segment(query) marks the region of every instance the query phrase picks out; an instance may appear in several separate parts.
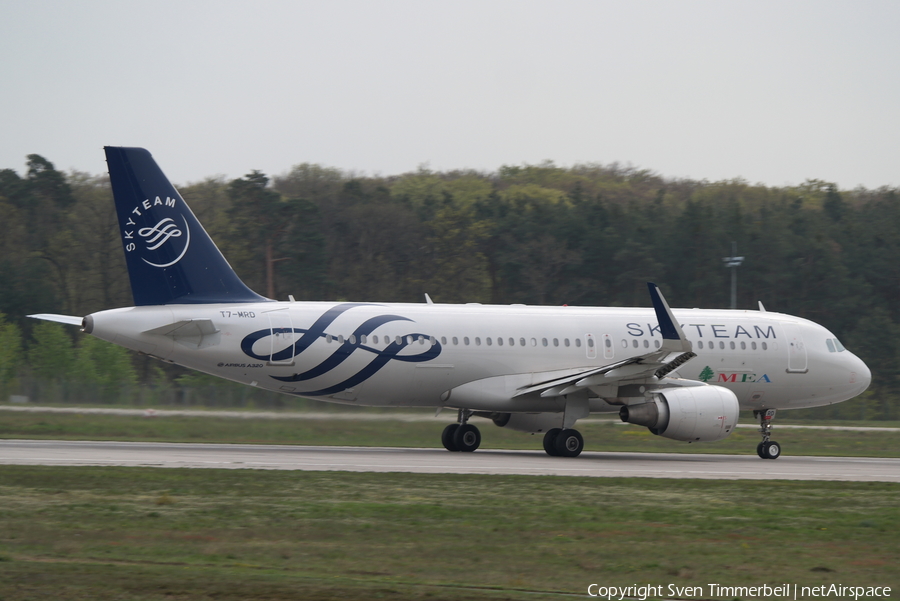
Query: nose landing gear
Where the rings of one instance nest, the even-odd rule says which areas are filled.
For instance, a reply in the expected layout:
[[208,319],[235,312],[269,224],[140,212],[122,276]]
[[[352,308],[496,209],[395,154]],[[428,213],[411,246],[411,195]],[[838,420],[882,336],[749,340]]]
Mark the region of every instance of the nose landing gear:
[[780,444],[770,439],[772,427],[771,423],[776,413],[776,409],[769,409],[764,411],[760,410],[754,410],[754,416],[760,421],[760,427],[759,431],[763,439],[757,446],[757,453],[760,458],[767,459],[777,459],[781,454],[781,448]]

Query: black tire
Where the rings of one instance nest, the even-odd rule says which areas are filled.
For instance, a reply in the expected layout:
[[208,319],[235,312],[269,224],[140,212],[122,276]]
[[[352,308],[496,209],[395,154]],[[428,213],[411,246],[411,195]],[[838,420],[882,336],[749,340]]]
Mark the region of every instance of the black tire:
[[454,436],[459,426],[457,422],[446,426],[441,435],[441,441],[443,445],[448,451],[455,452],[459,451],[459,450],[454,441]]
[[555,442],[555,450],[558,456],[567,457],[577,457],[583,451],[584,443],[582,435],[577,430],[571,429],[563,429],[557,436]]
[[777,459],[781,454],[781,449],[780,444],[774,441],[769,441],[763,444],[763,457],[767,459]]
[[562,430],[558,428],[554,428],[547,431],[544,437],[543,442],[543,446],[546,453],[551,456],[557,456],[555,445],[557,436]]
[[480,446],[481,438],[480,432],[476,426],[470,424],[458,425],[453,437],[453,442],[459,451],[464,452],[473,452]]
[[763,449],[765,443],[764,442],[760,442],[757,446],[756,450],[759,457],[764,459],[766,458],[764,454]]

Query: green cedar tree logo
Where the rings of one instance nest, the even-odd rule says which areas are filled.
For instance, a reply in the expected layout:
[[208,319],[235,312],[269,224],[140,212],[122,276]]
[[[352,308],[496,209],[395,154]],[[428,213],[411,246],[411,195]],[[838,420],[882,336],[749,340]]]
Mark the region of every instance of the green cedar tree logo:
[[714,373],[709,366],[706,366],[699,375],[699,379],[704,382],[708,382],[714,375]]

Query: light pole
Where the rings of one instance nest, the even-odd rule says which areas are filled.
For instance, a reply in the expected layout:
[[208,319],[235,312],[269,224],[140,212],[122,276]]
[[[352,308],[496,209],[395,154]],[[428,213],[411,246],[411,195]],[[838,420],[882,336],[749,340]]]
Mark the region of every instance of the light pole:
[[722,258],[726,268],[731,268],[731,309],[733,310],[737,308],[737,269],[742,263],[745,257],[741,256],[736,256],[736,242],[732,241],[732,256]]

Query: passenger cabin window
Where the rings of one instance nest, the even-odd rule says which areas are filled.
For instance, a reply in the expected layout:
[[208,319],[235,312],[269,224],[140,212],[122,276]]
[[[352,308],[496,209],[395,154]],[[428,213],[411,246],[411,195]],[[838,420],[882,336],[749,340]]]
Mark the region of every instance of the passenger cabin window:
[[731,350],[735,350],[736,346],[734,341],[732,341],[728,344],[730,344],[730,348]]
[[659,349],[661,345],[660,341],[659,340],[655,340],[654,342],[655,348]]
[[754,340],[754,342],[751,342],[751,350],[756,350],[757,348],[757,344]]
[[559,340],[556,338],[554,338],[553,341],[553,345],[554,347],[558,347],[559,345]]
[[635,338],[632,342],[632,346],[635,348],[638,348],[639,344],[637,340]]
[[486,343],[488,346],[492,346],[492,339],[491,337],[487,337],[486,339]]
[[[514,338],[510,337],[508,340],[508,343],[510,347],[515,346],[515,342]],[[524,347],[524,344],[523,345]]]
[[457,337],[453,337],[452,340],[452,344],[455,345],[453,346],[458,345],[458,339]]
[[470,343],[468,336],[463,338],[464,345],[469,345]]
[[582,347],[581,346],[581,340],[580,338],[576,338],[575,341],[575,346],[578,348]]
[[532,338],[531,341],[531,345],[532,347],[536,347],[537,346],[537,342],[536,338]]
[[447,338],[443,336],[441,338],[441,344],[443,345],[447,345]]
[[565,338],[564,341],[564,346],[566,347],[570,347],[570,340],[567,338]]
[[766,351],[768,347],[766,342],[762,342],[761,345],[762,350]]
[[503,339],[502,337],[498,337],[497,342],[498,346],[502,346],[504,343]]
[[548,345],[548,340],[545,338],[543,338],[542,341],[542,346],[547,347]]
[[526,342],[524,338],[520,338],[520,346],[526,346]]

